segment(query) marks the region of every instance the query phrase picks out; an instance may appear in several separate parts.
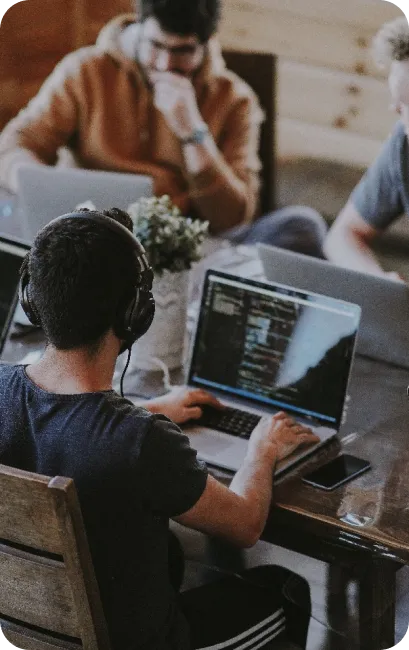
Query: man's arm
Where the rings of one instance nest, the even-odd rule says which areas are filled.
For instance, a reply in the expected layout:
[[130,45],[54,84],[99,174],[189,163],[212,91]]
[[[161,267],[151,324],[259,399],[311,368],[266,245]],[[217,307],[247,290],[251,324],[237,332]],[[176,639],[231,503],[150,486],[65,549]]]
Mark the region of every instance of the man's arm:
[[80,59],[77,52],[69,55],[58,64],[55,69],[45,82],[37,95],[6,127],[0,136],[0,184],[13,192],[17,192],[17,171],[22,165],[45,164],[51,165],[56,163],[58,149],[67,143],[77,126],[78,108],[75,89]]
[[156,107],[162,112],[171,128],[181,141],[190,190],[190,195],[201,217],[209,221],[212,234],[219,234],[237,225],[252,220],[256,211],[258,199],[260,162],[257,155],[262,117],[262,113],[255,97],[248,95],[236,100],[226,121],[219,148],[209,132],[200,143],[186,142],[196,133],[207,129],[197,105],[194,87],[188,79],[171,73],[156,73],[155,78],[154,95]]
[[300,445],[313,443],[319,440],[309,429],[299,425],[291,418],[282,412],[275,416],[263,418],[250,437],[247,455],[241,468],[235,475],[229,489],[209,475],[205,489],[197,502],[190,510],[174,518],[178,523],[201,531],[208,534],[222,537],[231,542],[243,547],[251,547],[257,542],[261,535],[266,523],[271,504],[274,467],[277,461],[289,455]]
[[259,124],[251,124],[251,101],[245,100],[242,105],[235,107],[229,119],[222,145],[219,150],[210,133],[202,144],[188,144],[183,147],[186,165],[189,175],[190,194],[199,212],[210,224],[210,229],[213,234],[220,234],[238,225],[252,221],[257,211],[260,185],[259,174],[256,164],[252,167],[248,160],[251,150],[256,160],[259,137]]
[[324,253],[330,261],[339,266],[376,275],[384,275],[384,271],[378,262],[370,247],[371,243],[380,233],[380,231],[368,224],[361,216],[356,209],[350,200],[340,214],[331,228],[324,243]]
[[371,244],[375,237],[379,235],[401,216],[404,211],[403,195],[404,191],[402,184],[407,164],[408,146],[403,125],[398,123],[393,132],[383,146],[377,158],[367,171],[352,193],[349,201],[338,217],[331,229],[324,244],[324,251],[330,261],[342,266],[377,275],[383,275],[382,269],[371,249]]
[[269,462],[260,460],[252,463],[246,462],[236,474],[229,489],[210,475],[207,479],[206,487],[200,499],[191,510],[184,514],[174,518],[178,523],[188,527],[216,537],[220,537],[242,548],[250,548],[258,541],[266,523],[272,497],[272,489],[273,461]]

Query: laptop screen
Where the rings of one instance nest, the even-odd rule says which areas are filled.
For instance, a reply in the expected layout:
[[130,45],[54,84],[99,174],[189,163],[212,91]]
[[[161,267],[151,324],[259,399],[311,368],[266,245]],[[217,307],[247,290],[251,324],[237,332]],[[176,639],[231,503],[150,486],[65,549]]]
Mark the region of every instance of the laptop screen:
[[29,247],[13,241],[13,240],[0,237],[0,355],[3,350],[14,311],[17,301],[19,278],[19,270],[21,266],[23,258],[28,251]]
[[318,419],[329,424],[340,425],[360,318],[360,308],[356,305],[279,285],[263,283],[209,270],[205,280],[188,381],[190,385],[211,389],[258,403],[268,407]]

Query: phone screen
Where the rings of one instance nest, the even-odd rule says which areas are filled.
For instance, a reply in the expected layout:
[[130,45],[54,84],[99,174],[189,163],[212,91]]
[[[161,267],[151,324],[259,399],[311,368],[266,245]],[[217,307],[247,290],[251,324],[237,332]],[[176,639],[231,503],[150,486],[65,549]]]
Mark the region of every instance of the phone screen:
[[302,480],[307,483],[326,490],[331,490],[361,474],[371,468],[370,463],[363,459],[347,454],[343,454],[303,477]]

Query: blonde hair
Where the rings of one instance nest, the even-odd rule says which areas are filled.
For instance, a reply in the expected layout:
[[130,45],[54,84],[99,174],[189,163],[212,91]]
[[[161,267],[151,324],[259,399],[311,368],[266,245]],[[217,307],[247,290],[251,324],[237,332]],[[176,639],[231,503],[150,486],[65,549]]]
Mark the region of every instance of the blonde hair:
[[403,16],[384,24],[376,35],[373,41],[373,51],[375,62],[382,68],[389,67],[393,61],[400,61],[409,60],[409,25],[407,19]]

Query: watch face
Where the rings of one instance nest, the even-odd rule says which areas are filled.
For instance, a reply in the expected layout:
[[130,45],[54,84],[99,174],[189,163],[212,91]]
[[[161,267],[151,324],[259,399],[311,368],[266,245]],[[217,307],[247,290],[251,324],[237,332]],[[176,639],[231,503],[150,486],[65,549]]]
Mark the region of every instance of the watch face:
[[201,130],[196,130],[193,135],[194,139],[194,142],[197,144],[202,144],[207,135],[208,131],[209,130],[199,129]]
[[184,140],[183,141],[184,144],[202,144],[209,132],[207,128],[204,127],[199,129],[194,130],[190,136]]

